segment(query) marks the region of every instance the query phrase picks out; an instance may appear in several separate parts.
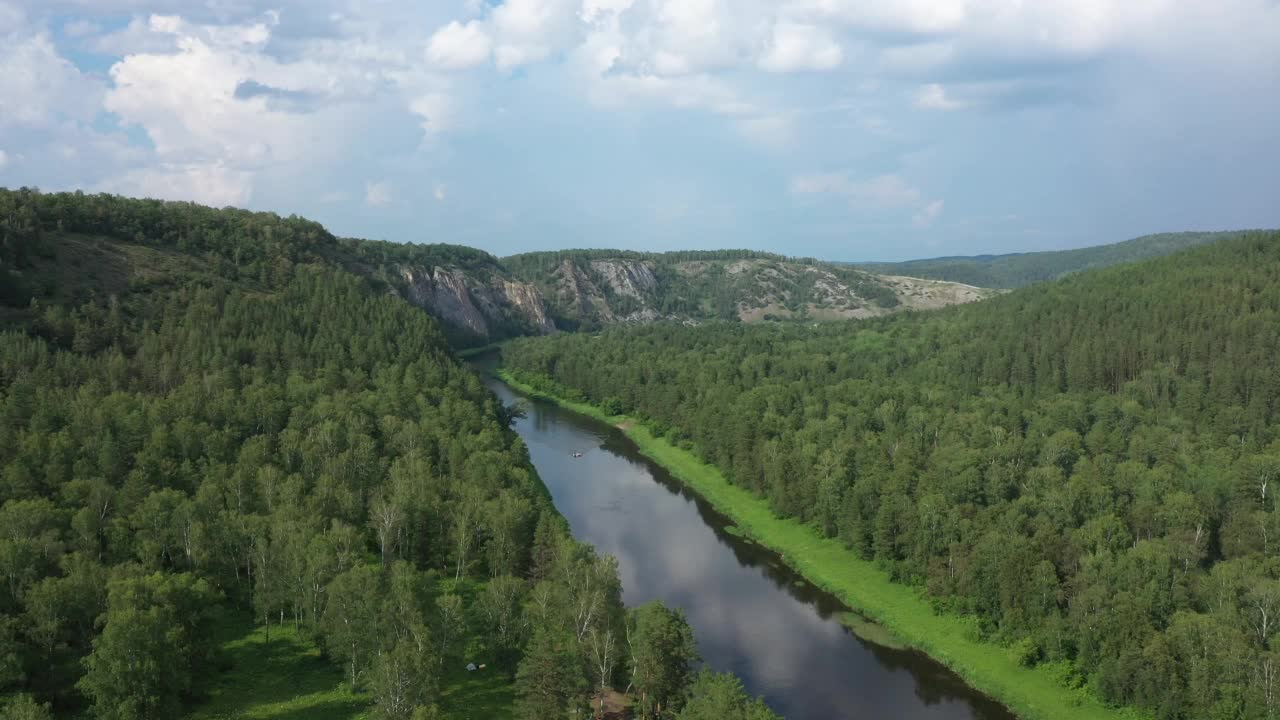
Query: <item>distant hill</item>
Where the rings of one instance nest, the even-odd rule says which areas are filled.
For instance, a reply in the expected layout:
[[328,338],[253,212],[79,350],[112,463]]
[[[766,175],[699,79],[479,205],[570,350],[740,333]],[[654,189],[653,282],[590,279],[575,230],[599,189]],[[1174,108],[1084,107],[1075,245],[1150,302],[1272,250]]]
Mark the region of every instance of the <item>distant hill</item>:
[[952,283],[881,275],[831,263],[744,250],[649,253],[614,250],[569,250],[523,254],[501,259],[503,266],[519,281],[535,285],[548,302],[553,321],[561,329],[592,329],[619,323],[644,323],[663,319],[755,322],[769,320],[835,320],[872,317],[909,309],[926,309],[978,300],[992,294],[988,291]]
[[995,255],[959,256],[915,260],[897,263],[852,263],[868,272],[952,281],[987,288],[1010,289],[1057,278],[1082,270],[1098,268],[1167,255],[1187,248],[1243,235],[1246,231],[1223,232],[1188,232],[1153,234],[1118,243],[1069,250]]
[[[240,275],[252,264],[262,283],[302,262],[317,263],[362,277],[435,316],[453,347],[470,347],[514,337],[659,321],[818,321],[873,317],[903,310],[936,308],[986,298],[992,292],[949,282],[877,275],[845,265],[743,250],[654,253],[613,250],[576,250],[530,253],[501,259],[475,248],[444,244],[405,244],[335,237],[320,225],[301,218],[110,196],[0,192],[0,306],[0,323],[29,322],[36,308],[49,302],[78,303],[88,297],[118,295],[175,277]],[[245,239],[263,231],[261,242]]]

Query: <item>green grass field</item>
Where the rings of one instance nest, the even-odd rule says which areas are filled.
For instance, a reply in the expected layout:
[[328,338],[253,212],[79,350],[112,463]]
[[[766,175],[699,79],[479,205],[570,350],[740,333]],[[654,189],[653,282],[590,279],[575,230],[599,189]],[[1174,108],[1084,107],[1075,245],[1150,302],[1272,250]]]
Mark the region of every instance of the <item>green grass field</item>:
[[194,720],[364,720],[372,718],[370,698],[364,694],[353,694],[346,683],[343,671],[323,657],[314,643],[300,636],[289,626],[272,628],[270,643],[266,641],[262,628],[254,626],[247,616],[234,616],[221,627],[224,670],[200,682],[196,689],[198,695],[206,699],[188,716]]
[[[225,622],[220,629],[224,669],[200,682],[195,690],[202,701],[187,716],[192,720],[371,720],[375,717],[368,693],[351,693],[342,670],[323,657],[314,643],[300,636],[289,626],[273,628],[269,644],[261,628],[255,627],[247,616],[237,615]],[[445,718],[452,720],[508,720],[512,717],[513,689],[507,677],[499,672],[468,672],[458,667],[449,671],[443,679],[439,704]]]
[[919,649],[956,671],[972,686],[997,699],[1026,720],[1130,720],[1145,716],[1131,709],[1108,708],[1084,690],[1064,686],[1052,667],[1029,668],[1021,665],[1006,648],[974,639],[973,623],[962,617],[936,614],[917,589],[892,582],[886,573],[848,550],[838,540],[822,537],[814,528],[775,516],[765,500],[729,483],[717,469],[649,432],[641,423],[623,416],[609,416],[592,405],[564,400],[526,385],[502,368],[496,372],[503,381],[523,393],[552,401],[568,409],[620,427],[645,455],[661,465],[734,521],[738,531],[781,554],[785,561],[814,584],[827,590],[910,646]]

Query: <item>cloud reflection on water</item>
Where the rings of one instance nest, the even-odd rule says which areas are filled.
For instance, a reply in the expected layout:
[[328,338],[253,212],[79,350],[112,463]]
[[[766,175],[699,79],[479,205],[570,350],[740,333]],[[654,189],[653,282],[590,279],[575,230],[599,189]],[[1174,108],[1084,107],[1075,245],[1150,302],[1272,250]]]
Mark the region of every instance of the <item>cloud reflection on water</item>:
[[[808,586],[792,587],[798,579],[770,553],[712,528],[722,522],[711,509],[678,491],[664,472],[641,457],[617,431],[537,401],[515,427],[528,445],[533,462],[562,514],[568,519],[574,535],[617,557],[626,604],[633,606],[656,598],[684,611],[694,629],[703,658],[711,668],[738,673],[752,692],[764,695],[771,706],[790,719],[893,717],[914,720],[1009,719],[1003,709],[964,686],[954,675],[918,654],[871,646],[853,637],[833,616],[839,604]],[[507,404],[516,397],[503,385],[491,384]]]

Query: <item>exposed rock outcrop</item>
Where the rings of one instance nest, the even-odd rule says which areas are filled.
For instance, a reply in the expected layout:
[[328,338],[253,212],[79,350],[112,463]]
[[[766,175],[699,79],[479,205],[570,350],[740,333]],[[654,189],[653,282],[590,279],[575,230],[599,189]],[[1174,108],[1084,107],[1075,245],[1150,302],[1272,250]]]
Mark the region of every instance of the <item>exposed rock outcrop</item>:
[[601,290],[587,274],[573,261],[566,259],[559,266],[555,272],[556,277],[559,281],[559,300],[571,316],[579,318],[593,318],[605,323],[612,322],[616,319]]
[[410,302],[432,314],[446,324],[463,330],[481,339],[489,340],[512,334],[551,334],[556,329],[547,312],[546,303],[538,289],[532,285],[495,276],[487,282],[458,269],[437,267],[432,270],[404,267],[401,272]]
[[597,260],[590,263],[592,270],[603,278],[614,294],[639,300],[657,287],[657,279],[649,265],[641,261],[629,260]]
[[531,328],[539,334],[550,334],[556,332],[556,327],[548,315],[545,300],[537,288],[530,284],[503,280],[500,287],[501,292],[508,304],[516,310],[518,315],[525,318]]
[[908,309],[925,309],[982,299],[991,292],[954,283],[876,275],[844,266],[772,256],[675,259],[661,255],[612,257],[571,252],[558,256],[554,254],[507,264],[496,260],[468,264],[432,263],[398,266],[402,290],[410,301],[439,318],[464,343],[486,342],[520,335],[553,333],[559,330],[594,330],[610,325],[677,321],[738,320],[746,323],[773,320],[836,320],[872,317]]

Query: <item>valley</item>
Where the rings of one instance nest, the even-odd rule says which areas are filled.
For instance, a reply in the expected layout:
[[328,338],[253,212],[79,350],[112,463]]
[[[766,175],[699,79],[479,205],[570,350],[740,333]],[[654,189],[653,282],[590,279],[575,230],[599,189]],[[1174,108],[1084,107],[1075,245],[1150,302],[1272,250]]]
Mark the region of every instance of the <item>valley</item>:
[[[754,529],[741,524],[736,511],[728,517],[702,495],[709,487],[687,484],[687,475],[651,458],[647,446],[636,446],[628,433],[535,396],[525,396],[511,378],[488,383],[506,404],[521,403],[527,415],[515,427],[530,449],[531,459],[575,536],[618,559],[625,603],[636,606],[655,598],[686,613],[706,664],[739,675],[751,693],[761,695],[776,712],[791,720],[814,720],[837,717],[893,717],[908,720],[1011,720],[1013,715],[920,652],[879,644],[846,629],[847,604],[808,579],[791,568],[809,552],[784,548],[782,557],[754,539]],[[480,362],[487,372],[497,358],[491,356]]]
[[[557,718],[574,712],[699,720],[710,717],[1102,718],[1203,715],[1264,719],[1274,708],[1255,667],[1267,662],[1273,637],[1256,624],[1276,587],[1267,538],[1276,510],[1266,487],[1277,471],[1278,234],[1242,233],[1160,258],[1096,269],[1015,290],[995,290],[744,251],[657,254],[575,250],[499,259],[471,248],[345,240],[302,218],[103,196],[0,191],[3,256],[0,561],[10,580],[0,599],[11,669],[0,696],[24,717],[284,717],[304,706],[335,718],[467,718],[482,706],[489,715]],[[257,681],[263,665],[298,682],[298,693]],[[462,353],[503,378],[486,384]],[[153,660],[143,667],[119,659],[139,651]],[[498,341],[499,369],[480,346]]]

